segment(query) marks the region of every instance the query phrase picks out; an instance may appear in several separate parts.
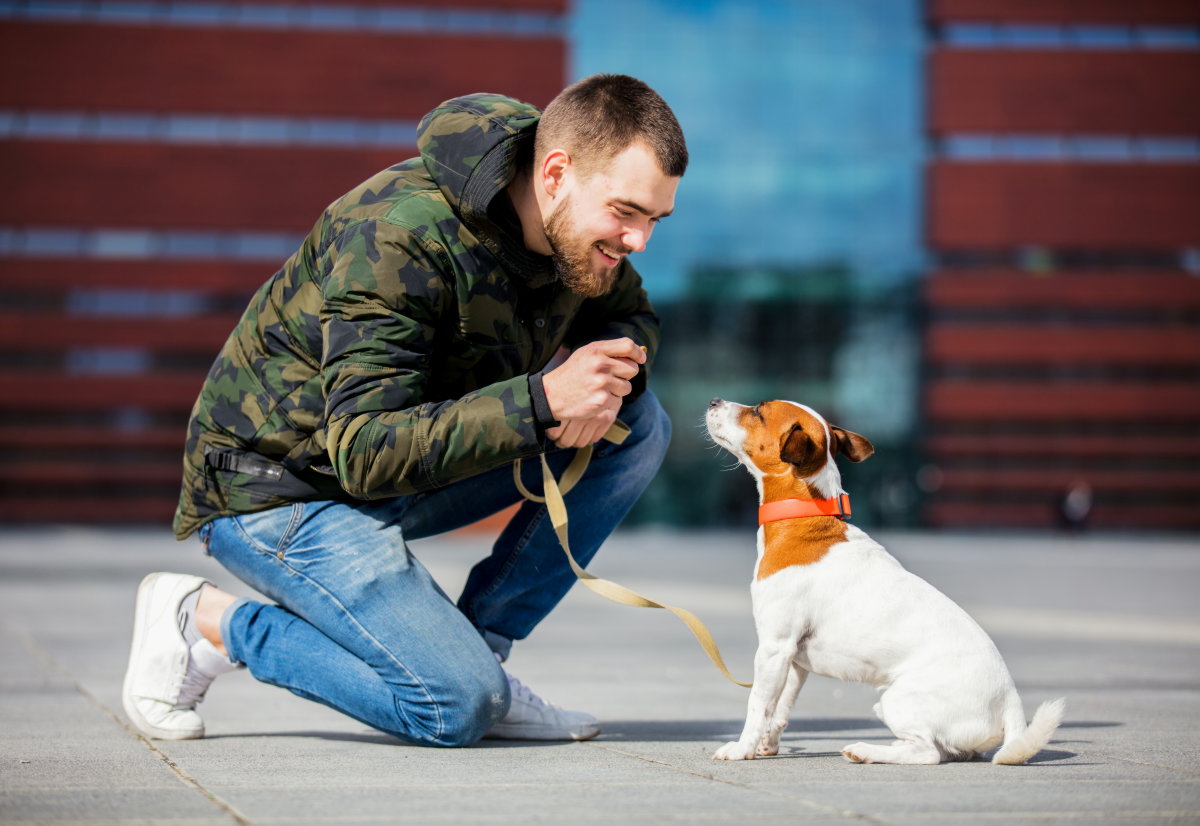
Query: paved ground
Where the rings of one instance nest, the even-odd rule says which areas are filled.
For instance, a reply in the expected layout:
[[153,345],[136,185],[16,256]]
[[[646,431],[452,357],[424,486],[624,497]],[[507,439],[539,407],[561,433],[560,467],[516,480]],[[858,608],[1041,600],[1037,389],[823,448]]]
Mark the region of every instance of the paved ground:
[[[900,535],[882,537],[898,558],[970,609],[995,638],[1010,665],[1028,710],[1047,698],[1068,697],[1068,719],[1048,749],[1027,767],[999,767],[983,762],[925,767],[850,765],[837,752],[847,742],[891,739],[871,713],[873,690],[813,677],[803,691],[779,757],[742,763],[711,762],[710,754],[740,728],[746,694],[714,671],[680,622],[665,612],[612,605],[579,588],[509,662],[513,672],[553,702],[593,711],[605,724],[601,738],[584,744],[490,744],[444,752],[411,747],[239,673],[220,678],[202,707],[210,737],[183,743],[149,742],[134,734],[124,720],[119,695],[127,650],[134,586],[144,572],[165,568],[202,574],[246,594],[193,543],[176,544],[164,531],[48,529],[0,532],[0,823],[624,823],[695,822],[1129,824],[1200,823],[1200,539],[1073,538]],[[749,679],[754,643],[747,586],[753,554],[750,536],[631,531],[614,538],[592,569],[653,597],[692,609],[710,625],[736,675]],[[421,542],[415,551],[452,594],[457,590],[483,541],[461,536]]]

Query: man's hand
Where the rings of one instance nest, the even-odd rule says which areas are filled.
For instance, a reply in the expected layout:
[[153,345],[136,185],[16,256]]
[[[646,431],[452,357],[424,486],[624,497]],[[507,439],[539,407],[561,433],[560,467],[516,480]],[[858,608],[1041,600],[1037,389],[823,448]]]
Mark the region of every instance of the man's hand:
[[622,400],[632,389],[631,382],[647,359],[646,352],[629,338],[591,342],[574,351],[563,364],[543,375],[543,386],[551,412],[560,425],[547,431],[547,436],[560,447],[580,447],[598,442],[615,420]]

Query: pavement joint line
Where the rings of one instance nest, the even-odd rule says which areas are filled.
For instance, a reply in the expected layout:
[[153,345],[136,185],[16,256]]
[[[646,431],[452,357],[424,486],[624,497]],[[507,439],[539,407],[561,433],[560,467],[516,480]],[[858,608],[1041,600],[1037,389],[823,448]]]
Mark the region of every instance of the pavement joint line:
[[1086,753],[1080,752],[1081,756],[1102,757],[1113,760],[1178,772],[1198,777],[1200,777],[1200,771],[1191,769],[1152,762],[1133,759],[1099,752]]
[[636,759],[704,780],[715,782],[748,791],[777,797],[803,805],[820,812],[857,820],[882,826],[883,822],[863,813],[838,808],[817,803],[807,799],[727,779],[635,753],[621,750],[596,741],[590,741],[585,744],[593,748],[598,748],[619,755]]
[[1200,816],[1200,810],[1110,810],[1073,811],[1041,810],[981,812],[977,811],[907,811],[900,813],[906,818],[919,817],[929,821],[950,820],[955,823],[960,823],[970,820],[998,820],[1006,823],[1031,819],[1038,822],[1044,822],[1048,817],[1057,820],[1083,820],[1091,822],[1102,821],[1115,817],[1143,820],[1150,818],[1193,819]]
[[253,822],[228,802],[202,785],[121,716],[117,714],[90,691],[37,642],[27,629],[12,626],[0,621],[0,633],[6,633],[15,639],[29,653],[42,662],[44,666],[64,680],[70,683],[75,690],[114,722],[137,740],[168,767],[171,772],[187,787],[196,792],[223,811],[241,826],[253,826]]

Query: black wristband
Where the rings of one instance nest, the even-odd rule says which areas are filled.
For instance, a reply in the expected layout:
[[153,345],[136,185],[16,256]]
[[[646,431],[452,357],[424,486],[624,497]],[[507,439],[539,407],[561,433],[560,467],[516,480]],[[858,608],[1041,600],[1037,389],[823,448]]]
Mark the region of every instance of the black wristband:
[[536,423],[543,433],[548,429],[558,427],[561,423],[554,418],[545,394],[543,383],[543,372],[530,374],[528,382]]

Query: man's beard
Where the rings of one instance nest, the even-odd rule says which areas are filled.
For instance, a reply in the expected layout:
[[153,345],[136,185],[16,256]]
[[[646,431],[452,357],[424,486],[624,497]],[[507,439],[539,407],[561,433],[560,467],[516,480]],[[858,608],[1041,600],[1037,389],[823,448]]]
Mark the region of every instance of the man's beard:
[[619,264],[597,271],[592,261],[592,244],[579,242],[570,236],[571,222],[570,200],[565,200],[555,208],[545,222],[544,231],[553,250],[553,258],[559,278],[564,285],[574,292],[587,298],[594,298],[607,294],[614,282]]

